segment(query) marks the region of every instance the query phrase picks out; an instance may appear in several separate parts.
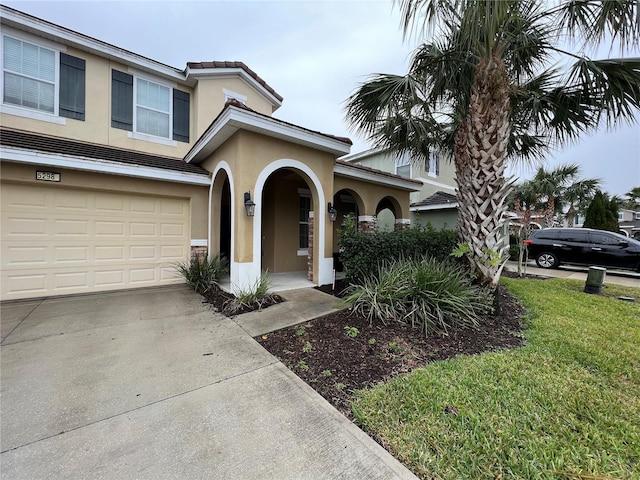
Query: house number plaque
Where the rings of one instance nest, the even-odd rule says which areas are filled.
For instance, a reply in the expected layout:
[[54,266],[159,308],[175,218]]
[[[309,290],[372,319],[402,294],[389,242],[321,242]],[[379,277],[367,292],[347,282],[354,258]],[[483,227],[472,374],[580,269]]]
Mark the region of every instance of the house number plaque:
[[61,180],[61,174],[56,172],[42,171],[37,171],[36,174],[36,180],[43,181],[56,182],[60,182]]

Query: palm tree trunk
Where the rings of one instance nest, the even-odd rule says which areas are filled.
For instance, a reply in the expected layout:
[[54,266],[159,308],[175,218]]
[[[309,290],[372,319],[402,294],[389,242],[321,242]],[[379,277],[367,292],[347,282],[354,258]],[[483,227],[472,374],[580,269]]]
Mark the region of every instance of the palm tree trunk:
[[462,242],[468,244],[471,250],[468,256],[469,262],[479,284],[496,287],[501,271],[501,260],[508,247],[502,232],[503,216],[507,208],[506,199],[511,187],[505,180],[507,149],[510,132],[510,108],[507,73],[501,59],[494,57],[481,60],[475,76],[468,113],[457,133],[454,160],[456,168],[459,207],[458,220],[459,234]]

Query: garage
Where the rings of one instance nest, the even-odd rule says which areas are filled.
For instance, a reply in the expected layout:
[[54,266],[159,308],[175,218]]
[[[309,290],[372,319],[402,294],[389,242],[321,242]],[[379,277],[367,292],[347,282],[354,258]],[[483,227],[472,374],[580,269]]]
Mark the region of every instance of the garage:
[[89,190],[58,185],[3,183],[1,191],[1,300],[7,300],[162,285],[182,282],[173,269],[175,263],[188,257],[190,249],[190,202],[187,198]]

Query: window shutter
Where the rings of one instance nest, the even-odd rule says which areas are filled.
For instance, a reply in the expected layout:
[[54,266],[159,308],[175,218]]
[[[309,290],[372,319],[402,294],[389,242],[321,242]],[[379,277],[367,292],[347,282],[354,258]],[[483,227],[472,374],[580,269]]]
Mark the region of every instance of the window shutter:
[[173,140],[189,143],[190,117],[190,94],[176,89],[173,89]]
[[438,176],[440,172],[440,155],[439,151],[434,153],[435,157],[435,172],[436,176]]
[[60,77],[59,116],[85,121],[85,60],[60,52]]
[[111,121],[111,126],[115,128],[133,131],[133,76],[116,70],[112,70],[112,87],[111,112],[112,116]]

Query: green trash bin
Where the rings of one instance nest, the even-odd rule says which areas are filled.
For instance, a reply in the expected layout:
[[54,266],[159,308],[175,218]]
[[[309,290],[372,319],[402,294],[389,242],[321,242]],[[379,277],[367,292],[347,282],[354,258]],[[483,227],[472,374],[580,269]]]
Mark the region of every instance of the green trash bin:
[[606,269],[602,267],[589,267],[588,273],[585,285],[584,292],[591,294],[600,294],[605,279]]

